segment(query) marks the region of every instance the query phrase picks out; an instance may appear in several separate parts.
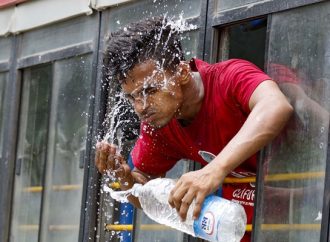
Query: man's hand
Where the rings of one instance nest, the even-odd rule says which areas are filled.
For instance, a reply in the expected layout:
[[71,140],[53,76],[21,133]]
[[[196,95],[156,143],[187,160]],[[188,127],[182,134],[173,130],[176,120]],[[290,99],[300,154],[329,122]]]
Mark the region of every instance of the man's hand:
[[95,164],[99,172],[103,174],[108,172],[120,181],[122,190],[129,189],[134,183],[134,179],[131,173],[130,167],[129,166],[121,155],[117,153],[117,149],[115,145],[110,144],[106,142],[98,142],[96,146]]
[[121,155],[116,154],[117,152],[116,146],[103,141],[102,142],[98,142],[96,145],[95,164],[99,172],[103,174],[107,171],[113,171],[119,168],[120,166],[124,161]]
[[144,173],[135,168],[131,171],[129,166],[121,155],[117,153],[117,149],[115,145],[110,144],[106,142],[98,142],[96,146],[95,164],[99,172],[103,174],[109,172],[114,176],[120,181],[122,190],[129,189],[135,182],[143,184],[147,182],[150,178]]
[[181,176],[181,177],[177,182],[175,186],[172,190],[169,197],[169,203],[172,207],[176,209],[183,222],[186,218],[188,209],[195,198],[195,207],[193,213],[193,219],[197,219],[200,213],[202,205],[206,196],[217,190],[223,179],[218,176],[213,172],[206,167],[200,170],[189,172]]

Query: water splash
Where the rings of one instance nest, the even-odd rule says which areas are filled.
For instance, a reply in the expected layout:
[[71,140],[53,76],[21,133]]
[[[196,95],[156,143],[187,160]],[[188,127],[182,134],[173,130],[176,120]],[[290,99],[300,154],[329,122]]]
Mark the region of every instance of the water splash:
[[127,197],[131,194],[131,189],[124,191],[116,191],[110,188],[105,184],[103,187],[103,191],[106,192],[110,193],[110,196],[115,200],[118,202],[125,203],[129,202],[128,201]]

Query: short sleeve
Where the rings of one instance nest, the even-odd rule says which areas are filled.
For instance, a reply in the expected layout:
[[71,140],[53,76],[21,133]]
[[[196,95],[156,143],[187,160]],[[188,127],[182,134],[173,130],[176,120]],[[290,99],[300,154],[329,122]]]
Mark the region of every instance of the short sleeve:
[[146,124],[142,123],[141,128],[140,135],[132,151],[132,158],[134,166],[140,170],[148,174],[153,175],[159,175],[165,173],[173,167],[176,163],[178,159],[175,154],[170,154],[173,153],[173,149],[171,149],[166,141],[162,136],[162,129],[153,129]]
[[232,97],[242,108],[245,113],[250,113],[249,102],[250,98],[253,93],[259,84],[266,80],[271,80],[271,78],[257,67],[253,64],[245,60],[233,59],[224,70],[224,85],[227,85],[226,90]]

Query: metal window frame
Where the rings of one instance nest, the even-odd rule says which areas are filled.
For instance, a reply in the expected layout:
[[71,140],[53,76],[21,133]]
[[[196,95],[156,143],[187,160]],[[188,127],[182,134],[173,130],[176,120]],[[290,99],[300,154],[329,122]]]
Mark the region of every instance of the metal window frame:
[[6,72],[10,70],[10,67],[9,62],[5,61],[6,62],[0,62],[0,72]]
[[88,242],[97,240],[97,230],[95,229],[98,225],[98,215],[100,191],[100,174],[97,170],[94,162],[95,152],[94,148],[97,140],[95,138],[100,133],[105,114],[105,105],[107,98],[106,94],[104,91],[104,83],[102,83],[102,69],[99,64],[102,63],[101,43],[102,29],[103,31],[102,22],[102,12],[97,12],[98,29],[94,40],[95,48],[93,55],[92,84],[92,89],[94,97],[93,104],[90,105],[88,125],[88,138],[86,144],[86,149],[84,167],[84,174],[83,193],[81,207],[81,214],[79,238],[78,241]]
[[230,23],[237,21],[244,20],[251,18],[253,18],[264,15],[267,15],[271,13],[283,11],[316,3],[327,1],[328,0],[289,0],[291,1],[285,0],[273,0],[263,1],[247,4],[242,6],[229,9],[223,11],[215,12],[217,4],[221,0],[209,0],[212,1],[214,6],[212,16],[212,26],[220,25]]
[[[267,17],[266,49],[265,52],[265,62],[268,58],[269,36],[272,14],[296,8],[324,2],[328,0],[292,0],[288,1],[284,0],[270,0],[265,2],[255,3],[215,13],[216,5],[220,0],[209,0],[208,12],[205,41],[205,48],[204,59],[210,62],[215,62],[217,57],[218,50],[221,40],[221,29],[229,25],[235,24],[241,21],[245,21],[250,19],[262,17]],[[330,242],[330,166],[327,162],[326,167],[326,171],[324,194],[323,201],[321,229],[320,233],[321,235],[320,242]],[[263,164],[264,148],[260,153],[258,164],[256,185],[257,183],[255,207],[257,208],[262,201],[260,200],[261,196],[261,188],[263,184],[262,177],[263,176],[261,168]],[[258,228],[258,225],[255,218],[260,215],[260,211],[255,210],[253,221],[253,226]],[[330,133],[329,133],[327,157],[327,161],[330,159]],[[252,241],[254,241],[254,234],[252,230]]]
[[295,8],[309,5],[321,2],[324,2],[328,0],[271,0],[252,3],[226,10],[217,12],[217,6],[221,0],[208,0],[208,6],[207,23],[205,37],[205,43],[204,60],[208,60],[210,62],[214,62],[216,59],[215,53],[216,55],[218,48],[218,42],[220,38],[220,34],[218,29],[223,27],[229,24],[233,24],[244,20],[266,16],[270,14]]
[[[109,93],[106,91],[109,86],[109,83],[103,83],[101,88],[102,69],[99,69],[97,75],[97,84],[100,87],[96,89],[99,93],[95,96],[97,100],[101,101],[95,105],[99,108],[96,108],[95,115],[96,123],[98,123],[97,127],[95,131],[95,135],[102,134],[103,130],[101,125],[103,121],[106,114],[106,102],[108,98]],[[207,21],[208,1],[201,1],[201,13],[199,16],[186,19],[187,24],[197,25],[199,33],[198,36],[197,54],[197,58],[203,59],[205,50],[205,36]],[[103,14],[101,11],[100,29],[101,29],[99,40],[99,63],[102,63],[103,52],[105,45],[104,41],[106,34],[109,29],[108,24],[108,15],[112,13],[106,10]],[[192,237],[193,236],[184,235],[183,241],[190,242],[194,242],[201,241],[200,239]],[[104,235],[102,224],[99,224],[103,221],[99,221],[98,228],[100,234],[99,240],[103,241],[102,239]],[[134,241],[135,230],[137,226],[133,226],[132,237],[132,241]],[[133,223],[136,224],[136,211],[134,211],[133,219]],[[190,167],[190,171],[199,168],[194,165]],[[89,241],[87,236],[87,239],[82,241]],[[92,228],[94,229],[94,225]]]
[[8,79],[8,84],[6,88],[6,93],[4,109],[7,114],[4,118],[4,139],[8,141],[4,144],[4,148],[2,156],[3,157],[3,161],[1,165],[0,175],[1,189],[0,205],[1,209],[0,216],[0,241],[9,241],[11,212],[12,208],[13,191],[13,187],[15,175],[15,162],[16,150],[18,117],[20,101],[21,76],[17,68],[17,36],[13,36],[11,39],[11,53],[9,61],[10,65]]

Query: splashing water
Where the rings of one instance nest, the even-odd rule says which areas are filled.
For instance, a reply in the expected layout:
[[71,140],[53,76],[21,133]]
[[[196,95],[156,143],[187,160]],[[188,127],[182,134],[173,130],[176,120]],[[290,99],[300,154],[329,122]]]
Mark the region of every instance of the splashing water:
[[110,193],[110,196],[115,200],[118,202],[127,203],[128,201],[127,197],[131,194],[131,189],[124,191],[114,191],[114,190],[110,188],[105,184],[103,187],[103,191],[106,192]]

